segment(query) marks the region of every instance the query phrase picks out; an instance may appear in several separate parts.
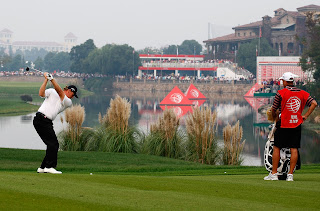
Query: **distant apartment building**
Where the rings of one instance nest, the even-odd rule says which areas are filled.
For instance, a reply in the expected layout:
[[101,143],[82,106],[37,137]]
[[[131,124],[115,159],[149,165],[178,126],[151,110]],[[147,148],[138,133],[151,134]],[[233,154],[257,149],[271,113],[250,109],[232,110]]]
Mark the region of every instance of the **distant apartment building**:
[[13,38],[13,32],[7,29],[3,29],[0,33],[0,48],[4,48],[7,53],[9,53],[11,49],[13,53],[14,52],[18,50],[22,51],[22,52],[27,50],[38,49],[38,50],[43,49],[49,52],[70,52],[71,48],[77,44],[77,37],[72,33],[68,33],[64,38],[64,43],[51,42],[33,41],[14,41]]
[[241,44],[249,42],[260,37],[266,38],[272,47],[278,51],[281,56],[297,56],[301,55],[303,48],[302,43],[297,40],[296,36],[302,37],[306,35],[306,28],[305,24],[307,12],[314,12],[316,18],[320,15],[320,6],[316,5],[309,5],[307,6],[297,8],[297,11],[288,11],[282,8],[280,8],[274,11],[274,17],[266,16],[262,17],[262,20],[247,24],[234,27],[234,33],[220,37],[215,38],[203,41],[205,42],[207,49],[206,59],[211,59],[215,58],[220,59],[227,59],[232,60],[236,57],[234,51],[238,50]]

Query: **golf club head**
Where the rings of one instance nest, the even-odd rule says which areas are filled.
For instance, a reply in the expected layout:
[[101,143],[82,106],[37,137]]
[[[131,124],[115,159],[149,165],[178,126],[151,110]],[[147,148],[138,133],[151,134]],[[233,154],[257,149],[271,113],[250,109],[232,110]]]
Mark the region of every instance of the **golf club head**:
[[29,71],[29,67],[26,67],[26,71]]

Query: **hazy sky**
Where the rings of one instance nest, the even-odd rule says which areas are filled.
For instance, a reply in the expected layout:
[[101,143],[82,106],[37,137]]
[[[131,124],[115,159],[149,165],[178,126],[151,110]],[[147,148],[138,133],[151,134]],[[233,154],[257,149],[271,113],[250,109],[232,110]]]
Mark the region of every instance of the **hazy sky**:
[[171,44],[181,44],[183,40],[194,39],[201,43],[208,38],[208,22],[213,23],[213,37],[221,36],[233,32],[231,28],[235,26],[258,21],[265,15],[273,16],[273,11],[279,8],[283,8],[290,11],[296,11],[296,8],[312,4],[320,5],[320,0],[218,0],[164,0],[158,1],[148,0],[55,0],[12,0],[2,2],[0,16],[0,30],[6,28],[14,32],[14,41],[53,41],[61,43],[65,35],[70,32],[74,33],[78,38],[78,44],[82,43],[91,38],[99,48],[107,43],[128,44],[136,49],[141,49],[148,46],[159,47]]

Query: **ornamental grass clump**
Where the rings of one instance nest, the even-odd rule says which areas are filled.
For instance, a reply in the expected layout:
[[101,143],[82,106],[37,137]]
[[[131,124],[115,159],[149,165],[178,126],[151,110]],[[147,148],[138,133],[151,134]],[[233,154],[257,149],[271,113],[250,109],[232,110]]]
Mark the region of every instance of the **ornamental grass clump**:
[[100,123],[106,127],[110,127],[111,129],[115,131],[124,133],[127,132],[128,127],[129,123],[129,120],[131,112],[131,105],[128,101],[128,100],[117,95],[115,99],[111,99],[110,103],[110,107],[107,110],[107,114],[103,117],[102,118],[100,113],[99,115],[99,119]]
[[99,113],[99,121],[101,126],[96,132],[93,144],[91,141],[89,148],[92,150],[112,152],[120,152],[131,153],[138,152],[138,147],[137,142],[140,137],[140,133],[135,127],[129,126],[129,120],[131,112],[131,105],[128,100],[117,95],[115,99],[111,99],[110,103],[110,107],[108,108],[106,113],[103,117]]
[[242,127],[240,125],[239,120],[234,126],[228,125],[224,127],[223,132],[224,141],[223,160],[223,164],[226,165],[240,165],[243,161],[240,155],[241,155],[245,142],[246,141],[242,141],[243,131]]
[[148,154],[161,156],[173,158],[180,158],[182,155],[181,144],[183,139],[183,135],[179,128],[179,120],[175,114],[173,109],[168,109],[166,108],[163,113],[163,115],[159,117],[158,121],[154,124],[151,125],[149,135],[146,136],[142,145],[144,153]]
[[[69,151],[84,151],[88,142],[91,132],[92,133],[90,129],[86,129],[82,128],[82,125],[84,121],[85,117],[85,108],[80,105],[75,105],[71,107],[66,109],[64,113],[65,115],[65,121],[67,122],[68,126],[67,125],[67,130],[63,130],[59,135],[60,140],[60,147],[62,150]],[[61,116],[61,120],[63,124],[63,119]]]
[[188,116],[186,121],[187,137],[187,155],[186,157],[188,160],[198,162],[204,164],[211,164],[213,165],[217,163],[219,159],[219,150],[217,144],[217,140],[215,139],[215,135],[217,131],[217,126],[216,122],[217,118],[217,112],[212,112],[209,107],[197,107],[193,109],[193,113]]

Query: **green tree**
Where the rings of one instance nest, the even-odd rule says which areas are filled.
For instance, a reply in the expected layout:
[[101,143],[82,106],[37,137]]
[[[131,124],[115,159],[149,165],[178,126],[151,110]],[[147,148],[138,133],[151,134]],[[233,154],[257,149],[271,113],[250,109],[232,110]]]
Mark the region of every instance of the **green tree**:
[[31,61],[35,62],[38,57],[39,59],[39,57],[43,59],[46,55],[49,52],[43,49],[32,49],[30,50],[26,50],[23,55],[24,55],[25,60],[27,61]]
[[138,67],[141,66],[139,55],[132,47],[127,45],[128,44],[123,45],[107,44],[100,49],[96,49],[92,51],[84,61],[83,63],[85,68],[92,73],[98,73],[112,75],[132,75],[133,71],[136,76]]
[[[239,49],[237,53],[237,61],[239,66],[244,68],[248,70],[255,75],[256,73],[256,53],[257,47],[259,50],[259,39],[254,39],[256,40],[253,40],[249,43],[241,44]],[[261,38],[260,41],[260,51],[259,55],[262,56],[277,56],[278,54],[277,50],[273,49],[269,43],[265,38]]]
[[5,71],[8,70],[8,64],[11,63],[12,59],[12,57],[7,54],[6,55],[5,48],[0,48],[0,69],[1,71]]
[[1,67],[1,71],[9,71],[10,69],[9,65],[12,61],[12,57],[11,57],[8,55],[3,55],[5,56],[1,57],[1,65],[0,63]]
[[22,68],[24,68],[25,64],[24,60],[22,56],[18,54],[19,55],[14,56],[11,61],[11,62],[6,64],[6,70],[11,71],[17,71]]
[[55,55],[54,59],[55,63],[55,69],[58,70],[69,71],[70,69],[71,64],[70,57],[69,53],[64,52],[60,52],[56,54]]
[[49,52],[44,58],[44,69],[47,71],[52,72],[54,69],[55,62],[54,59],[55,53],[53,52]]
[[163,53],[166,54],[176,55],[177,54],[177,50],[178,46],[176,45],[169,45],[168,47],[163,49]]
[[155,48],[151,47],[146,47],[146,48],[138,50],[138,53],[141,54],[149,54],[147,53],[152,54],[161,54],[162,50],[162,49]]
[[34,61],[35,67],[35,69],[40,69],[40,70],[44,68],[44,60],[40,57],[39,57]]
[[184,40],[180,46],[179,47],[179,54],[191,55],[195,54],[196,55],[200,55],[200,52],[202,52],[202,48],[201,44],[200,44],[195,40]]
[[71,65],[70,70],[74,72],[86,72],[86,70],[84,66],[84,61],[92,51],[96,49],[96,47],[92,39],[89,39],[84,43],[80,45],[76,46],[74,46],[71,50],[69,54],[70,54]]
[[45,56],[44,61],[44,69],[50,72],[53,72],[54,70],[69,71],[70,69],[71,62],[70,61],[70,56],[68,53],[64,52],[60,52],[58,53],[54,52],[50,52]]
[[5,48],[1,47],[0,48],[0,58],[4,56],[5,54]]
[[30,61],[34,62],[38,57],[44,58],[48,52],[46,50],[42,49],[34,49],[22,51],[23,50],[18,49],[14,54],[14,56],[19,55],[23,56],[26,61]]
[[300,64],[303,70],[306,71],[314,71],[314,72],[313,76],[317,83],[320,79],[320,16],[315,16],[313,12],[308,12],[307,15],[306,21],[307,33],[307,37],[301,38],[302,42],[306,48],[305,49],[300,59]]

